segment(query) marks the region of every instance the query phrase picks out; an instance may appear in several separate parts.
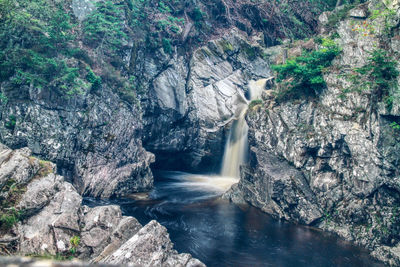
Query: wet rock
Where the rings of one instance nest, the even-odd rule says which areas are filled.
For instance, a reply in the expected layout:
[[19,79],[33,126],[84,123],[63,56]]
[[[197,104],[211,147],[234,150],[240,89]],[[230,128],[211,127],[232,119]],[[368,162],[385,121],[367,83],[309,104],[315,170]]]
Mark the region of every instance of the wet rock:
[[166,228],[155,221],[151,221],[138,232],[111,255],[101,260],[101,262],[111,264],[117,264],[145,266],[206,266],[198,260],[193,258],[188,254],[179,254],[173,249],[173,245],[170,240]]
[[164,70],[153,63],[146,63],[146,73],[156,75],[149,89],[149,102],[146,102],[144,118],[146,134],[144,140],[145,147],[156,154],[162,167],[168,167],[179,162],[180,168],[192,169],[207,168],[215,168],[222,156],[225,138],[225,126],[231,122],[238,105],[246,103],[245,96],[250,79],[267,78],[271,76],[266,61],[262,59],[261,47],[256,42],[252,43],[244,34],[236,30],[233,30],[223,37],[209,42],[204,46],[194,51],[193,56],[189,58],[176,54],[170,59],[166,61]]
[[[365,36],[352,30],[354,25],[352,19],[346,19],[339,23],[337,31],[340,37],[337,41],[342,49],[342,55],[333,62],[335,67],[324,75],[327,86],[314,101],[298,100],[276,104],[272,98],[264,96],[264,108],[249,112],[246,118],[249,125],[250,162],[248,167],[243,167],[241,179],[238,185],[232,188],[225,196],[239,203],[245,201],[279,218],[316,226],[339,235],[373,251],[373,255],[393,266],[398,265],[400,235],[398,209],[400,201],[400,186],[399,160],[400,156],[399,133],[390,128],[390,121],[398,119],[398,102],[389,110],[384,103],[376,104],[376,110],[371,112],[371,100],[368,94],[361,92],[349,92],[343,99],[343,88],[350,88],[349,80],[343,77],[345,70],[363,66],[367,61],[374,42],[383,41],[396,52],[396,39],[383,38],[378,31],[377,35]],[[362,18],[367,15],[356,9],[350,12]]]
[[[2,213],[7,209],[15,209],[17,214],[22,214],[18,223],[7,230],[3,228],[0,234],[1,240],[10,251],[22,255],[72,255],[86,261],[98,262],[111,255],[143,227],[134,217],[123,216],[119,206],[112,205],[90,208],[82,205],[82,198],[72,184],[65,182],[63,177],[55,174],[56,166],[49,162],[41,161],[31,156],[31,151],[27,148],[16,150],[12,150],[0,143],[0,173],[13,182],[12,187],[8,184],[2,188],[1,199],[11,196],[8,200],[10,207],[2,207]],[[139,245],[148,248],[141,253],[142,258],[153,256],[155,251],[161,255],[169,255],[166,264],[172,266],[183,264],[187,266],[198,263],[187,254],[179,254],[172,250],[172,246],[165,228],[157,223],[158,231],[154,230],[162,236],[155,237],[152,243],[145,243],[152,240],[144,238]],[[77,240],[74,244],[71,239]],[[145,232],[150,229],[146,227]]]

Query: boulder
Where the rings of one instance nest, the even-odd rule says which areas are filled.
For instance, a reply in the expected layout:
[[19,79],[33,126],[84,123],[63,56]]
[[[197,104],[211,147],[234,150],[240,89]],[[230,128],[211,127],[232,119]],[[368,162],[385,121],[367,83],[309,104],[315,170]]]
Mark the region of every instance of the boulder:
[[179,254],[173,249],[173,245],[169,238],[166,228],[153,220],[141,229],[131,238],[126,242],[117,250],[113,254],[108,256],[101,260],[101,262],[111,264],[119,264],[143,266],[189,266],[194,267],[196,266],[201,267],[205,265],[198,260],[191,257],[190,254]]

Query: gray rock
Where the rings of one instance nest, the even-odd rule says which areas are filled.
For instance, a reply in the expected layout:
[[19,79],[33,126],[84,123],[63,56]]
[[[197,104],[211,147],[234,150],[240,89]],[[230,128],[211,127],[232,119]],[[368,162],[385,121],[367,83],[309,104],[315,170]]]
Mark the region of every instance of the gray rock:
[[31,151],[27,148],[25,148],[13,151],[4,145],[0,145],[0,166],[2,170],[0,173],[0,187],[3,188],[9,180],[20,184],[25,184],[29,182],[33,177],[39,169],[39,161],[35,158],[30,159]]
[[354,18],[363,19],[367,18],[367,13],[364,9],[360,8],[356,8],[351,10],[350,9],[349,16]]
[[158,158],[157,163],[170,168],[175,162],[179,162],[181,168],[195,169],[216,167],[222,157],[227,125],[231,122],[238,105],[246,103],[244,95],[246,93],[249,79],[266,78],[270,76],[268,65],[259,52],[262,48],[256,41],[252,42],[248,38],[237,30],[233,30],[220,38],[209,42],[204,46],[194,51],[193,56],[189,58],[175,54],[162,64],[156,64],[150,60],[145,65],[146,78],[151,82],[148,101],[144,107],[145,132],[144,141],[145,147],[156,154]]
[[[78,95],[76,101],[72,103],[64,102],[44,89],[40,92],[31,91],[32,101],[18,105],[8,106],[7,110],[3,110],[3,118],[13,113],[17,119],[14,131],[4,127],[4,121],[0,121],[0,138],[9,146],[28,146],[38,157],[52,161],[57,162],[59,172],[74,182],[77,189],[81,194],[105,198],[116,196],[121,196],[140,191],[145,191],[152,187],[153,177],[149,166],[154,160],[154,156],[143,148],[141,140],[142,127],[140,110],[137,106],[131,107],[127,104],[120,101],[117,95],[104,88],[101,95]],[[0,181],[4,180],[5,174],[0,174]],[[8,168],[15,168],[11,164]],[[86,102],[85,106],[80,102]]]
[[[98,262],[111,255],[117,250],[129,239],[136,235],[142,226],[135,218],[123,216],[119,206],[112,205],[90,208],[82,205],[82,198],[72,184],[65,182],[63,177],[55,174],[55,165],[50,162],[41,161],[31,156],[31,151],[27,148],[16,150],[12,150],[0,143],[0,173],[9,180],[13,180],[13,186],[18,189],[20,196],[15,197],[15,191],[10,185],[3,187],[1,197],[5,199],[10,193],[13,197],[13,208],[23,212],[22,220],[14,227],[7,232],[2,232],[0,236],[3,242],[10,244],[10,250],[20,255],[70,255],[71,249],[75,250],[74,256],[86,261]],[[154,257],[154,251],[168,257],[162,259],[169,266],[198,266],[198,261],[194,259],[188,254],[178,254],[173,249],[165,228],[154,222],[143,232],[149,231],[148,235],[154,234],[154,239],[144,238],[139,245],[148,248],[148,251],[142,251],[141,257]],[[43,264],[28,259],[24,266],[30,266],[30,264]],[[79,237],[79,243],[75,246],[71,243],[71,239]],[[55,263],[50,261],[46,263],[50,266]],[[79,262],[83,266],[89,265],[87,263]],[[157,224],[155,228],[150,228],[152,224]],[[25,264],[17,259],[17,264]]]
[[111,264],[117,264],[145,266],[206,266],[196,259],[194,259],[188,254],[179,254],[173,249],[173,245],[170,240],[166,228],[155,221],[151,221],[138,232],[111,255],[105,258],[100,262]]
[[74,13],[74,14],[78,19],[79,21],[83,21],[88,15],[96,9],[95,3],[99,1],[100,0],[73,0],[72,3],[72,9]]
[[399,120],[398,103],[394,103],[390,111],[383,102],[378,104],[373,112],[369,90],[347,93],[345,98],[341,97],[344,89],[350,87],[349,80],[344,77],[347,72],[366,63],[375,42],[383,41],[397,53],[396,38],[390,39],[383,37],[381,29],[377,29],[377,34],[365,36],[353,30],[354,20],[346,19],[339,24],[337,31],[341,37],[336,40],[342,49],[342,55],[334,61],[334,68],[323,75],[327,86],[314,101],[296,100],[278,104],[264,94],[264,108],[249,112],[246,119],[249,125],[249,142],[251,149],[249,166],[242,168],[241,181],[224,196],[238,203],[248,202],[279,218],[316,226],[339,235],[371,250],[374,256],[396,267],[400,257],[399,248],[400,234],[398,210],[400,199],[400,156],[399,133],[389,126],[391,121]]

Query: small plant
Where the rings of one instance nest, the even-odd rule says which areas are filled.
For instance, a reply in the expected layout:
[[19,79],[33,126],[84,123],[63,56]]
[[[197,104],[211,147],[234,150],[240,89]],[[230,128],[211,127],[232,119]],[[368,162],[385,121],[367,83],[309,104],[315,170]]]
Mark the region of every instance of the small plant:
[[10,115],[7,122],[5,123],[5,127],[10,130],[14,130],[14,129],[16,125],[16,117],[14,115]]
[[0,102],[2,105],[6,105],[8,103],[8,99],[7,96],[2,93],[0,93]]
[[390,124],[391,127],[396,130],[400,131],[400,124],[399,124],[395,122],[394,122]]
[[87,73],[86,78],[89,83],[91,83],[91,88],[92,90],[96,90],[100,89],[102,82],[101,77],[95,75],[91,68],[87,67]]
[[80,241],[80,237],[75,235],[76,236],[74,236],[70,239],[70,243],[71,247],[70,252],[73,254],[75,254],[78,246],[79,246],[81,239]]
[[171,40],[167,38],[163,38],[162,41],[162,45],[163,49],[166,54],[170,54],[172,53],[172,49]]
[[20,219],[21,215],[19,211],[18,212],[15,208],[11,208],[7,210],[1,212],[0,219],[0,229],[4,231],[7,231],[11,229]]
[[252,100],[249,105],[248,108],[249,110],[253,110],[256,106],[262,105],[263,101],[258,99],[256,100]]

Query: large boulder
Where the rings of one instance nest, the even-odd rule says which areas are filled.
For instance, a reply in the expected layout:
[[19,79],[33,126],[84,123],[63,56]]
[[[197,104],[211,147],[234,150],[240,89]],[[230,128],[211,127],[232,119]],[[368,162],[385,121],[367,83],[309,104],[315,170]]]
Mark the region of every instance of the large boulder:
[[150,222],[140,230],[117,250],[111,255],[101,260],[101,262],[111,264],[130,264],[140,266],[159,266],[172,267],[179,266],[201,267],[206,266],[197,259],[192,258],[190,254],[179,254],[173,249],[173,245],[169,238],[166,228],[154,220]]

